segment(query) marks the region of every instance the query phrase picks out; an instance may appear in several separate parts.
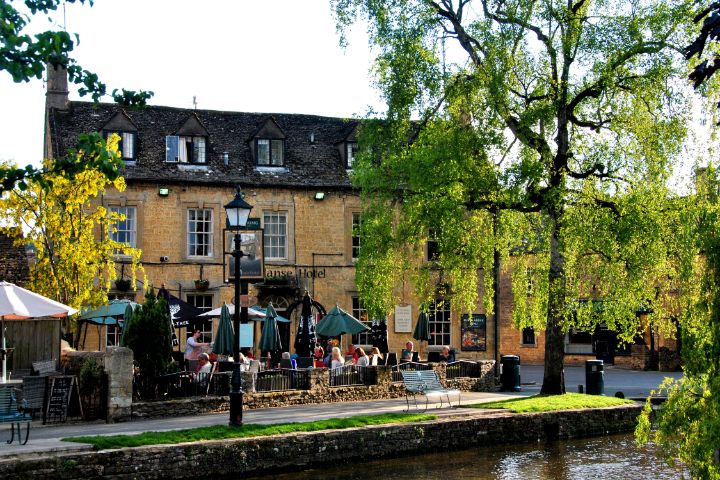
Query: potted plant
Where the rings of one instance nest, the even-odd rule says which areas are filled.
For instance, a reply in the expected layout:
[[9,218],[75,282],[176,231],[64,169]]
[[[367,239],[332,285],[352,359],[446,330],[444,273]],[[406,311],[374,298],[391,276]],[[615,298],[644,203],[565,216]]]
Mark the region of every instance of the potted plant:
[[209,280],[205,279],[198,279],[194,281],[195,287],[196,290],[200,291],[204,291],[208,289],[209,285]]
[[130,279],[120,278],[115,280],[115,288],[120,291],[124,292],[129,290],[131,283]]
[[269,276],[265,277],[264,282],[265,285],[289,285],[291,281],[290,277],[285,275],[277,275],[275,276]]

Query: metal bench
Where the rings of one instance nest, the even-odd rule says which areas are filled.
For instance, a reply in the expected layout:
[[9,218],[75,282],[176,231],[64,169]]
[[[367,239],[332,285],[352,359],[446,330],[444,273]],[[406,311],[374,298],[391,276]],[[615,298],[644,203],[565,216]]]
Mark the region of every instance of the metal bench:
[[452,406],[450,395],[457,395],[457,405],[460,406],[460,391],[458,390],[445,388],[440,382],[436,371],[432,370],[401,370],[404,386],[406,390],[406,398],[407,408],[404,412],[409,412],[410,408],[409,400],[412,396],[417,411],[420,407],[417,400],[417,396],[425,396],[425,407],[423,411],[427,410],[430,397],[439,397],[440,409],[443,405],[446,398],[448,406]]
[[[10,444],[13,443],[15,436],[15,429],[17,426],[18,443],[24,445],[28,442],[30,424],[32,416],[18,409],[13,388],[0,388],[0,423],[11,423],[11,439],[6,443]],[[25,440],[22,442],[21,427],[22,422],[27,424]]]

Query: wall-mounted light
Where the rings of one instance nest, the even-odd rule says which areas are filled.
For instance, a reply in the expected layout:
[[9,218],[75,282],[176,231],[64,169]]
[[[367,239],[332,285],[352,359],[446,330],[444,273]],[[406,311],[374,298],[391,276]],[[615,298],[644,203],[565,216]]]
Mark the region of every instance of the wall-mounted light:
[[229,164],[229,153],[227,152],[223,152],[222,157],[225,166]]
[[159,187],[158,194],[158,195],[162,197],[166,197],[169,195],[170,191],[171,190],[167,187]]
[[324,200],[325,196],[325,192],[316,192],[314,196],[314,199],[318,201],[320,201]]
[[310,143],[315,143],[315,135],[313,131],[310,135]]

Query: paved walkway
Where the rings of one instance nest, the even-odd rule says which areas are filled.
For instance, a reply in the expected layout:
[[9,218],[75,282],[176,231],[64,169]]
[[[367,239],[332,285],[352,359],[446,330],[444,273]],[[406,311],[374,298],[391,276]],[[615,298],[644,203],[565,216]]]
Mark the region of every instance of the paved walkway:
[[[128,422],[109,424],[103,422],[54,425],[46,425],[36,422],[31,426],[29,443],[24,446],[14,443],[10,446],[5,443],[9,438],[9,426],[5,426],[0,432],[0,461],[6,461],[19,456],[90,450],[91,446],[61,441],[62,438],[85,435],[135,434],[150,431],[162,431],[216,425],[228,425],[228,413],[189,416],[188,417],[136,420]],[[290,406],[286,407],[245,410],[243,418],[244,423],[268,424],[290,422],[303,422],[360,415],[400,412],[406,407],[405,399],[396,399],[361,402],[333,403]],[[462,392],[461,405],[528,395],[530,392],[504,393]],[[428,412],[439,415],[478,414],[478,409],[432,409],[432,405]]]
[[[28,445],[22,446],[15,443],[9,446],[5,443],[9,438],[9,426],[5,425],[0,430],[0,461],[6,461],[18,456],[89,450],[91,446],[61,441],[65,437],[88,435],[134,434],[149,431],[162,431],[203,426],[228,424],[228,413],[199,415],[190,417],[141,420],[121,423],[109,424],[103,422],[54,425],[43,425],[38,421],[32,425]],[[301,422],[368,414],[400,412],[405,408],[405,399],[396,399],[361,402],[331,403],[315,405],[300,405],[277,408],[244,410],[244,423],[268,424],[287,422]],[[626,397],[645,397],[667,376],[679,379],[680,373],[642,372],[608,366],[605,371],[605,394],[612,395],[617,391],[623,391]],[[467,404],[538,394],[542,384],[543,366],[521,365],[522,392],[507,393],[462,392],[462,404]],[[565,367],[567,392],[577,392],[577,384],[584,384],[584,367]],[[432,409],[428,411],[440,415],[479,415],[478,410],[462,409]]]

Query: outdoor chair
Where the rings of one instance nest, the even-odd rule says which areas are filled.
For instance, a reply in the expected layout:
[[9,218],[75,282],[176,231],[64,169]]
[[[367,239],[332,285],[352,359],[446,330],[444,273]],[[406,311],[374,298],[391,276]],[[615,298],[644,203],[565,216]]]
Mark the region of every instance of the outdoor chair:
[[313,358],[311,357],[298,357],[296,360],[296,364],[298,369],[303,369],[312,368],[313,366]]
[[436,351],[429,351],[427,357],[427,361],[430,363],[436,363],[440,362],[440,352]]
[[397,354],[393,352],[390,352],[386,354],[386,360],[385,365],[388,366],[397,366],[398,364]]
[[281,369],[293,369],[292,362],[290,359],[281,359],[280,361],[280,365]]

